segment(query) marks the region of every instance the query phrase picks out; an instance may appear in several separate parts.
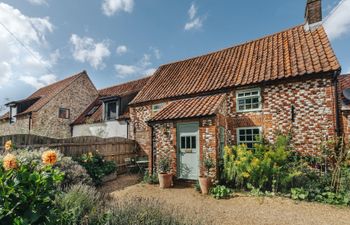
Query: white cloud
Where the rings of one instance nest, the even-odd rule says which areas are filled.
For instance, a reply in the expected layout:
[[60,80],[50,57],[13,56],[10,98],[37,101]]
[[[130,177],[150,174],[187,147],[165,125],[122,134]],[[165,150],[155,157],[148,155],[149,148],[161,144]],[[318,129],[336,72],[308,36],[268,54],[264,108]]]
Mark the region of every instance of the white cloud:
[[193,3],[192,3],[190,8],[188,11],[189,21],[185,24],[184,28],[186,31],[200,29],[203,25],[203,23],[205,19],[205,17],[199,16],[197,16],[197,12],[198,10],[197,6]]
[[26,0],[29,2],[34,5],[48,5],[48,4],[47,0]]
[[324,26],[327,33],[330,39],[333,40],[350,34],[350,0],[345,0],[343,1],[342,1],[335,7],[333,11],[331,11],[329,16],[324,23]]
[[150,50],[154,52],[153,53],[155,57],[155,58],[159,60],[161,58],[161,54],[159,49],[155,47],[150,47]]
[[110,53],[109,48],[108,50],[109,45],[107,41],[99,42],[95,42],[92,38],[86,37],[80,37],[76,34],[72,34],[70,41],[73,46],[73,55],[74,59],[80,62],[87,62],[93,67],[96,69],[103,69],[105,66],[103,60],[110,55]]
[[147,54],[144,54],[142,58],[134,65],[117,64],[114,66],[117,74],[117,77],[122,78],[124,78],[128,76],[139,75],[152,75],[156,69],[150,66],[152,65],[151,61],[151,55]]
[[103,13],[107,16],[111,16],[118,12],[123,11],[130,13],[132,12],[134,5],[134,0],[104,0],[104,2],[102,4],[102,9]]
[[[53,59],[56,57],[50,57],[50,54],[57,55],[57,53],[50,53],[46,39],[46,35],[53,32],[53,26],[48,17],[40,18],[25,16],[22,12],[8,4],[0,3],[0,22],[6,27],[0,26],[0,86],[4,86],[15,82],[19,80],[25,81],[19,77],[28,76],[38,79],[49,71],[55,63]],[[26,47],[22,47],[23,43]]]
[[126,53],[128,50],[127,46],[123,45],[121,45],[116,48],[116,52],[118,55],[122,55]]
[[57,77],[55,75],[51,74],[47,74],[39,77],[29,76],[20,76],[19,79],[24,82],[38,89],[53,83],[57,81]]

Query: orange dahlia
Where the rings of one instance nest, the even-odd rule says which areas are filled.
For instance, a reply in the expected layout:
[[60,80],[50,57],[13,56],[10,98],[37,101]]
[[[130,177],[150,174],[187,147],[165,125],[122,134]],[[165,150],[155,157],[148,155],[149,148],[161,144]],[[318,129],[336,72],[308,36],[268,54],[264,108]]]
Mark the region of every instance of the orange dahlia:
[[7,151],[10,151],[12,148],[12,141],[10,140],[6,142],[4,148],[5,146],[5,150]]
[[57,157],[57,155],[56,151],[52,150],[48,150],[48,151],[43,152],[42,156],[42,160],[44,164],[48,165],[52,165],[56,163],[58,155]]
[[5,170],[16,169],[17,167],[17,160],[15,156],[11,154],[7,154],[3,159],[3,166]]

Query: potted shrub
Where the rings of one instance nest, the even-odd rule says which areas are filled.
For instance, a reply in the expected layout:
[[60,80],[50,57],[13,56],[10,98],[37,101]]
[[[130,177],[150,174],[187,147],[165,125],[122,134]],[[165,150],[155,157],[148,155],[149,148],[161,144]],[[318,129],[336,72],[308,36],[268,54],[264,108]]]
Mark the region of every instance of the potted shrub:
[[209,176],[210,169],[214,167],[214,163],[212,159],[208,156],[209,157],[205,157],[205,158],[203,161],[203,165],[206,170],[206,175],[203,175],[199,177],[199,182],[202,194],[203,194],[207,195],[212,184],[211,179]]
[[164,157],[164,156],[160,158],[158,162],[159,166],[158,167],[158,175],[160,188],[170,188],[172,184],[172,174],[170,173],[171,163],[170,158],[168,157]]

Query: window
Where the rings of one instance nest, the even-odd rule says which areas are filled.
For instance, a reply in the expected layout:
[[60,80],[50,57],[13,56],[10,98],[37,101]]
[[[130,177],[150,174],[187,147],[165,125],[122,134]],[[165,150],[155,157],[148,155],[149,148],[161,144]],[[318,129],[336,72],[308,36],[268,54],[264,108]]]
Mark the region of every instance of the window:
[[260,89],[249,89],[251,90],[247,90],[237,91],[236,96],[237,103],[236,105],[237,109],[237,112],[241,112],[256,111],[261,110],[261,100]]
[[261,135],[261,127],[251,127],[247,128],[238,128],[237,131],[237,143],[238,145],[242,144],[246,144],[249,149],[253,149],[254,148],[254,144],[258,142],[259,135],[260,137]]
[[70,110],[65,108],[59,108],[59,118],[65,119],[69,119],[70,117]]
[[155,113],[159,112],[162,108],[164,104],[165,103],[158,103],[160,104],[156,104],[152,105],[152,112]]
[[105,119],[109,121],[110,120],[114,120],[118,119],[119,107],[118,101],[112,101],[110,102],[106,102],[104,103],[105,107]]
[[195,136],[181,136],[181,144],[180,148],[183,150],[192,149],[190,150],[196,149],[197,142],[195,141],[197,141],[197,137]]
[[16,122],[17,108],[16,106],[11,106],[10,109],[10,124],[14,123]]

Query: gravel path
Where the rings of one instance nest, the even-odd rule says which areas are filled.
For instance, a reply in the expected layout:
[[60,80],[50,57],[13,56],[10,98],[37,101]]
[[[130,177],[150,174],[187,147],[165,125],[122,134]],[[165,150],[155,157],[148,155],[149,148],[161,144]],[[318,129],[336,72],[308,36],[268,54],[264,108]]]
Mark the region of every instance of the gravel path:
[[130,196],[153,198],[159,200],[165,204],[169,204],[169,207],[174,207],[179,211],[178,213],[198,218],[203,218],[206,224],[229,225],[241,224],[248,225],[341,225],[350,224],[350,209],[345,207],[339,207],[314,203],[300,202],[296,202],[290,199],[277,197],[273,198],[267,197],[253,197],[244,195],[240,195],[227,200],[217,200],[209,196],[203,196],[198,193],[192,188],[175,187],[175,188],[164,190],[159,189],[159,187],[145,184],[137,184],[111,193],[114,198],[122,198]]

